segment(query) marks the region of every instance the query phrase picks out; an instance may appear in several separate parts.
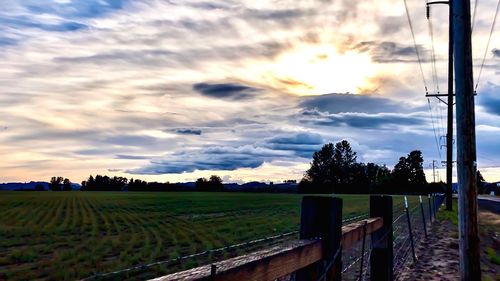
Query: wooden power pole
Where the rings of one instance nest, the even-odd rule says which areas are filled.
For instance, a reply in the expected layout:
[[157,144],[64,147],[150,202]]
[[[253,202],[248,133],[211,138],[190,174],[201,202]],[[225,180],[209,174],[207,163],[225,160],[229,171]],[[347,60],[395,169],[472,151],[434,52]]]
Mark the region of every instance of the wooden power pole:
[[448,86],[447,109],[447,128],[446,145],[447,151],[446,174],[446,210],[452,211],[452,180],[453,158],[453,106],[454,102],[453,95],[454,97],[453,76],[453,18],[452,1],[454,0],[449,0],[449,39],[448,62]]
[[437,160],[433,160],[432,162],[433,174],[433,181],[435,184],[436,180],[436,169],[435,171],[436,166],[435,163],[437,163]]
[[453,15],[454,61],[455,76],[456,108],[457,140],[457,161],[459,216],[459,233],[460,265],[461,280],[481,280],[479,240],[477,218],[477,184],[476,180],[477,174],[475,127],[474,96],[471,39],[471,25],[470,0],[451,0]]
[[[445,4],[449,6],[449,26],[448,71],[448,92],[446,95],[438,93],[436,94],[427,94],[426,97],[437,97],[442,102],[447,104],[447,123],[446,146],[447,150],[446,157],[446,188],[445,192],[446,196],[446,210],[452,210],[452,180],[453,158],[453,106],[454,104],[453,99],[454,95],[453,78],[453,17],[452,2],[455,0],[449,0],[447,1],[429,1],[426,3],[427,9],[427,18],[430,19],[430,6],[436,4]],[[440,98],[446,96],[448,101],[446,102]]]

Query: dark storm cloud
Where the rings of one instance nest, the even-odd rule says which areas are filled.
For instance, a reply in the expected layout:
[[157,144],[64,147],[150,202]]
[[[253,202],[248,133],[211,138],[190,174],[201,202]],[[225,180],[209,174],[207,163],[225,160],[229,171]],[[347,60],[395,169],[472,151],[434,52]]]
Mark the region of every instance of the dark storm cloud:
[[[380,42],[376,41],[366,41],[359,43],[352,48],[360,52],[367,52],[371,55],[373,62],[384,63],[413,63],[418,62],[414,45],[404,45],[394,42],[384,41]],[[421,45],[417,45],[419,52],[422,61],[426,61],[426,58],[428,58],[428,50]]]
[[[290,46],[286,43],[274,42],[261,42],[253,44],[207,48],[185,49],[181,51],[172,51],[164,49],[132,50],[121,50],[102,52],[86,56],[66,56],[54,57],[53,62],[60,64],[64,63],[73,64],[84,64],[107,65],[127,64],[136,66],[153,67],[195,67],[206,62],[212,61],[229,60],[237,60],[243,58],[260,58],[258,57],[270,58],[274,57]],[[179,37],[185,36],[183,32]],[[117,41],[117,44],[124,44]],[[125,42],[129,44],[134,42]]]
[[192,172],[196,170],[235,170],[239,168],[256,168],[263,164],[266,159],[270,159],[279,155],[271,150],[249,146],[233,147],[221,146],[219,147],[209,147],[201,149],[188,151],[180,151],[175,153],[164,159],[158,159],[152,160],[150,164],[140,168],[127,171],[132,174],[164,174],[177,173]]
[[346,126],[363,129],[373,129],[392,128],[395,126],[415,126],[424,124],[425,118],[417,114],[387,113],[381,113],[371,114],[355,112],[350,112],[334,114],[330,114],[316,111],[317,110],[307,110],[301,114],[306,117],[300,121],[304,123],[310,123],[321,126]]
[[177,152],[160,159],[153,159],[150,164],[143,167],[126,171],[132,174],[162,174],[192,172],[196,170],[235,170],[241,168],[256,168],[260,166],[265,162],[270,162],[274,160],[294,159],[297,157],[303,157],[307,158],[311,157],[312,153],[320,148],[323,143],[323,139],[319,134],[302,132],[304,133],[292,133],[284,134],[255,143],[238,146],[227,146],[205,147],[193,150],[185,150]]
[[393,34],[403,29],[406,30],[407,26],[407,23],[405,18],[400,16],[386,16],[381,18],[381,20],[379,24],[379,33],[380,35]]
[[116,169],[106,169],[110,172],[121,172],[122,170],[123,169],[118,169],[114,168]]
[[198,92],[205,96],[217,98],[237,100],[247,99],[253,97],[255,93],[259,91],[259,89],[239,84],[233,83],[224,83],[216,84],[202,83],[198,83],[193,85],[193,89]]
[[[66,3],[60,3],[53,1],[46,1],[39,5],[30,4],[24,6],[33,13],[38,14],[51,14],[63,17],[91,18],[101,16],[107,13],[115,10],[122,9],[124,5],[129,0],[73,0]],[[22,2],[37,3],[33,1],[20,1]]]
[[198,3],[187,3],[183,4],[194,8],[196,8],[206,10],[212,10],[225,9],[229,9],[230,7],[230,6],[219,3],[204,2],[200,2]]
[[86,28],[88,27],[86,25],[78,22],[68,21],[55,24],[50,24],[39,22],[34,21],[31,18],[23,16],[17,16],[19,17],[4,18],[0,18],[0,23],[3,27],[0,28],[2,31],[5,27],[18,28],[35,28],[46,31],[64,32],[67,31],[74,31]]
[[100,155],[104,155],[116,153],[117,148],[107,147],[105,148],[96,148],[82,149],[74,151],[75,154],[80,155],[89,156]]
[[483,88],[478,91],[478,105],[479,105],[485,108],[488,112],[492,114],[499,115],[500,117],[500,86],[496,85],[489,83],[491,84],[488,84]]
[[313,12],[312,10],[292,9],[275,10],[271,10],[261,9],[263,10],[248,9],[246,12],[247,17],[252,17],[261,20],[265,20],[278,21],[297,18],[305,16]]
[[202,130],[200,129],[193,129],[188,128],[184,129],[175,129],[174,131],[179,134],[188,135],[200,135],[202,134]]
[[4,46],[15,45],[17,42],[17,40],[7,37],[0,37],[0,46]]
[[316,109],[322,112],[334,113],[351,112],[377,113],[386,112],[402,112],[414,110],[412,107],[396,101],[386,98],[370,95],[342,94],[327,94],[327,95],[304,97],[300,105],[303,109]]
[[115,159],[135,160],[139,160],[150,159],[153,157],[151,156],[133,155],[132,155],[119,154],[115,156]]
[[159,140],[156,138],[148,136],[134,135],[116,135],[109,137],[105,138],[103,142],[107,143],[108,144],[124,146],[135,146],[140,147],[152,145],[157,144]]
[[54,59],[55,62],[60,63],[81,63],[104,64],[113,64],[121,62],[138,65],[157,65],[167,60],[171,60],[174,53],[169,51],[158,49],[159,50],[121,51],[117,51],[92,55],[88,56],[68,57],[58,57]]
[[266,147],[276,150],[292,151],[298,156],[308,158],[324,144],[324,139],[319,134],[313,133],[300,133],[296,134],[279,136],[269,139],[266,143]]
[[32,120],[27,124],[37,125],[39,129],[38,131],[33,130],[20,132],[8,137],[8,139],[14,142],[23,142],[44,141],[71,140],[83,139],[88,138],[97,137],[99,134],[90,130],[64,130],[55,128],[43,123]]

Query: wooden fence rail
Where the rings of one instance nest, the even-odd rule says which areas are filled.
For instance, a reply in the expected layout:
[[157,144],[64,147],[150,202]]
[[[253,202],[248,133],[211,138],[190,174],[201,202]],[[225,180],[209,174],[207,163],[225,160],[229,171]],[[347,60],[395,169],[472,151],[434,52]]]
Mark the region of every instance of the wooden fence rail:
[[[291,243],[285,246],[279,246],[218,262],[211,265],[207,265],[176,273],[154,279],[155,281],[178,280],[212,280],[216,281],[243,280],[249,280],[270,281],[294,272],[322,260],[324,255],[324,247],[321,239],[303,239]],[[361,240],[365,234],[368,235],[383,227],[383,219],[379,217],[363,220],[343,226],[342,231],[341,246],[346,249],[351,247],[355,243]],[[214,270],[213,266],[215,266],[215,275]]]

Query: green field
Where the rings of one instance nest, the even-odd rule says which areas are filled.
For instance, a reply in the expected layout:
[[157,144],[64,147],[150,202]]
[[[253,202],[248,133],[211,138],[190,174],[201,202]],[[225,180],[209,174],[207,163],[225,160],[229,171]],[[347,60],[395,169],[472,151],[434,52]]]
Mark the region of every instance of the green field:
[[[39,279],[60,280],[73,280],[149,262],[170,259],[185,255],[298,229],[301,195],[291,194],[206,193],[194,193],[70,192],[0,192],[0,279],[17,280]],[[344,196],[344,219],[368,212],[368,196]],[[160,274],[173,270],[165,265],[147,270],[152,274]],[[204,262],[199,260],[182,263],[182,268],[191,267]],[[396,198],[398,206],[402,205],[402,198]]]

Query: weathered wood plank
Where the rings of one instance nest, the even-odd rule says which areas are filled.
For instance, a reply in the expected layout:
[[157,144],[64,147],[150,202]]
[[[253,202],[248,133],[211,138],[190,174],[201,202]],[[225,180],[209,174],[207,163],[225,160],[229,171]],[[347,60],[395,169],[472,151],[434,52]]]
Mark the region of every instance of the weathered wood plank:
[[356,242],[361,241],[365,233],[363,228],[366,222],[366,235],[370,234],[379,229],[383,226],[383,219],[379,217],[375,218],[372,218],[353,223],[347,225],[342,227],[342,245],[343,249],[347,249],[354,245]]
[[[208,280],[218,281],[241,280],[270,281],[289,274],[318,261],[323,258],[322,240],[299,240],[283,246],[278,246],[249,254],[214,263],[216,270],[215,276],[211,276],[212,265],[207,265],[153,279],[151,281],[178,281],[197,280],[201,281]],[[342,227],[342,247],[346,249],[353,245],[356,242],[361,240],[364,233],[363,229],[366,220],[366,235],[370,234],[383,226],[382,218],[370,218],[370,219],[359,221]]]
[[322,254],[321,241],[317,240],[299,240],[284,247],[279,246],[215,263],[217,273],[213,278],[211,275],[211,265],[208,265],[154,279],[154,281],[179,280],[252,280],[273,280],[322,259]]

